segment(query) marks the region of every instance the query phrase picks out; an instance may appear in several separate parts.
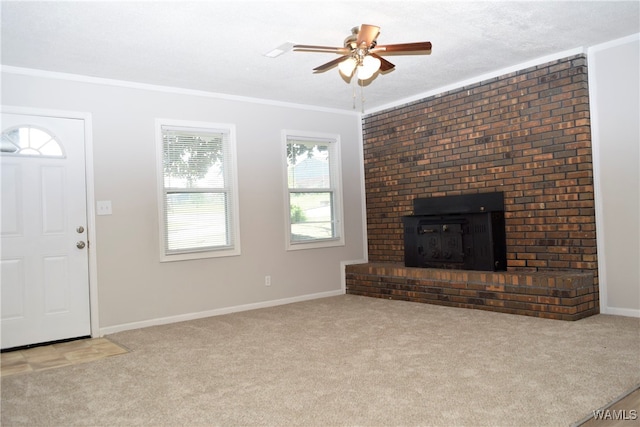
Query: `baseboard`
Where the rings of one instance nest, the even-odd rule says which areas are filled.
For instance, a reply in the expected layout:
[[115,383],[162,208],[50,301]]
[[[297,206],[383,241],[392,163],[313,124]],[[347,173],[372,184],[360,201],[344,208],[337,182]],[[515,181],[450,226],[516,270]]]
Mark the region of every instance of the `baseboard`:
[[100,336],[107,335],[123,331],[186,321],[215,316],[223,315],[233,313],[283,305],[310,300],[336,296],[344,295],[344,290],[340,290],[330,291],[281,299],[241,305],[210,310],[200,312],[183,314],[179,315],[152,319],[141,321],[128,323],[100,328]]
[[640,318],[640,310],[636,309],[621,308],[613,307],[607,307],[600,310],[602,314],[622,316],[629,317],[633,317]]

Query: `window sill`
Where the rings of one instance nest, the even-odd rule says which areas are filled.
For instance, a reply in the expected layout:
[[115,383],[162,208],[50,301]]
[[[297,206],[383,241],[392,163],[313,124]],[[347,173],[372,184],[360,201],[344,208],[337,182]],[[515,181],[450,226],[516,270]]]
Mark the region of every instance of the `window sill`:
[[341,239],[330,239],[313,241],[305,242],[295,242],[297,243],[289,242],[287,243],[286,250],[289,251],[301,250],[322,248],[337,247],[344,246],[345,244],[344,239],[340,238]]
[[201,259],[239,256],[241,253],[239,248],[234,248],[236,249],[232,249],[213,251],[193,252],[187,253],[182,253],[167,255],[163,253],[160,256],[160,262],[166,262],[181,261]]

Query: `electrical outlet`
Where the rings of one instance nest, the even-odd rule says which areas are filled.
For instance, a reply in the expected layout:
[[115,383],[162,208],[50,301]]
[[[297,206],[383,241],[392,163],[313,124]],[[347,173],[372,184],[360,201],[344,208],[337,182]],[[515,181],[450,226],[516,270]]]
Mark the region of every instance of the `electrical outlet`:
[[270,275],[266,275],[265,278],[265,286],[271,286],[271,277]]
[[96,214],[99,215],[111,215],[112,213],[112,207],[110,199],[105,201],[97,201],[96,203],[97,207],[97,211]]

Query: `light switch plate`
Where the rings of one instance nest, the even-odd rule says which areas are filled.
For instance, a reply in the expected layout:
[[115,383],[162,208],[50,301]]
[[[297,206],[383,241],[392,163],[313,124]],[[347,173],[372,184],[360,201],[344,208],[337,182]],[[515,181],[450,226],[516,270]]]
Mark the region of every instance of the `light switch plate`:
[[112,205],[110,200],[106,200],[108,201],[98,201],[96,202],[97,206],[97,215],[111,215],[112,213]]

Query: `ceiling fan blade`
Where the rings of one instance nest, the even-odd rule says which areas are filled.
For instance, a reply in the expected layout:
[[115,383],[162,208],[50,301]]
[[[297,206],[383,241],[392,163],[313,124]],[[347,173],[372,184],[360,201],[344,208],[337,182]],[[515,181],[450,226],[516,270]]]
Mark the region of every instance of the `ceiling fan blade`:
[[360,47],[364,42],[367,48],[371,46],[378,36],[380,27],[366,24],[362,24],[359,31],[357,35],[357,46]]
[[370,51],[380,54],[400,52],[424,52],[432,50],[432,46],[431,42],[415,42],[413,43],[396,44],[386,45],[379,45]]
[[380,70],[383,72],[393,69],[396,66],[384,58],[374,53],[370,53],[370,55],[380,60],[381,61]]
[[349,55],[345,55],[340,57],[329,62],[319,66],[313,69],[315,73],[319,72],[323,72],[337,65],[341,62],[349,58],[351,56]]
[[299,51],[322,52],[335,53],[344,54],[349,53],[350,49],[343,47],[320,46],[310,45],[294,45],[293,48],[294,51]]

